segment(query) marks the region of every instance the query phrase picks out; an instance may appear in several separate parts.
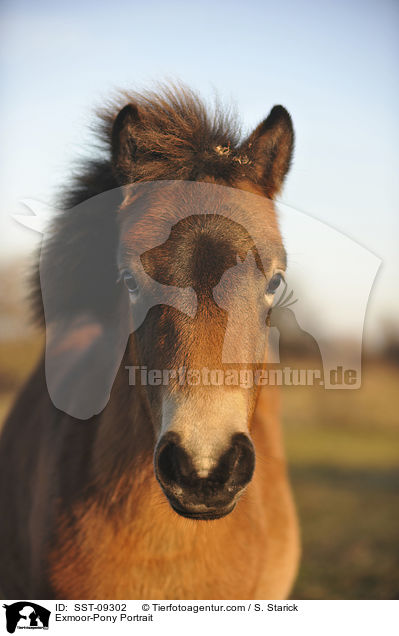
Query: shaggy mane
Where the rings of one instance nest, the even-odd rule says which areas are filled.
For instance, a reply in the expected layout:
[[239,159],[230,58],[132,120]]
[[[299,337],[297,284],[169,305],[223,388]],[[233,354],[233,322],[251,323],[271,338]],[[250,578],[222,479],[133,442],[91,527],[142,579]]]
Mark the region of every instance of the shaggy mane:
[[136,146],[133,177],[135,181],[167,179],[177,179],[194,180],[209,177],[230,182],[243,173],[243,167],[250,162],[240,151],[241,131],[236,115],[230,110],[224,109],[217,99],[212,107],[207,107],[195,92],[184,86],[168,86],[162,85],[157,92],[135,93],[121,93],[109,108],[98,113],[100,121],[99,136],[106,151],[110,152],[111,131],[114,120],[121,107],[131,103],[135,104],[140,114],[140,121],[134,131],[134,139]]

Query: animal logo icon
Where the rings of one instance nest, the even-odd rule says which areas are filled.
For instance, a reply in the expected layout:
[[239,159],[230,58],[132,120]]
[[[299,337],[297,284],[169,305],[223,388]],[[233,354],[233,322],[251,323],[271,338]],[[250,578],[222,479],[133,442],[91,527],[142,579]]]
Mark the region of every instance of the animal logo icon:
[[4,604],[6,615],[6,628],[9,634],[13,634],[17,628],[30,629],[48,629],[49,625],[49,620],[51,612],[47,609],[37,604],[30,601],[20,601],[9,605]]

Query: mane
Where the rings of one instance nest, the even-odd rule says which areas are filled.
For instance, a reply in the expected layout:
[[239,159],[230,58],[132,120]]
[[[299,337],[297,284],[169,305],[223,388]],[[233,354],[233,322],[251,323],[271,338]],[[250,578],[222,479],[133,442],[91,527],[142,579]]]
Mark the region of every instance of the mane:
[[209,177],[230,182],[243,171],[243,166],[250,164],[248,158],[240,152],[241,136],[241,128],[236,115],[231,109],[224,108],[216,98],[213,105],[207,106],[193,90],[183,86],[168,86],[162,85],[157,92],[135,93],[121,93],[108,109],[98,112],[100,125],[96,130],[106,152],[110,152],[111,129],[116,115],[125,104],[132,103],[136,105],[140,114],[140,122],[135,131],[136,156],[134,181],[173,179],[196,180]]
[[[253,168],[248,158],[241,150],[241,129],[235,114],[221,106],[218,100],[209,108],[195,92],[185,86],[163,85],[156,91],[138,92],[118,92],[106,107],[97,112],[97,121],[93,127],[97,156],[78,163],[70,183],[62,189],[58,207],[65,211],[54,221],[40,256],[49,262],[52,275],[47,289],[55,299],[53,311],[60,314],[76,311],[104,311],[104,290],[108,289],[109,299],[108,307],[112,307],[117,295],[115,254],[118,241],[116,211],[122,201],[117,190],[113,209],[97,209],[94,217],[75,213],[74,208],[92,197],[120,186],[112,164],[112,126],[119,111],[129,103],[136,104],[140,114],[140,122],[135,131],[135,156],[133,182],[164,180],[209,180],[231,184],[237,179],[250,175]],[[43,316],[38,267],[37,266],[32,297],[35,317],[41,321]]]

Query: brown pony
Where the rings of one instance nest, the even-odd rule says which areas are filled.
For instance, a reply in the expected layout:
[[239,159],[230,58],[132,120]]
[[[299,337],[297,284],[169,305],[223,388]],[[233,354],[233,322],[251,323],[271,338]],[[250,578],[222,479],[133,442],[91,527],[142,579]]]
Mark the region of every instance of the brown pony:
[[[274,293],[285,270],[285,255],[272,201],[289,169],[293,146],[292,120],[285,109],[277,105],[249,137],[241,140],[236,121],[217,108],[211,114],[190,90],[171,88],[152,94],[124,96],[125,106],[102,115],[100,160],[87,164],[64,199],[65,210],[56,220],[41,253],[49,273],[42,299],[51,298],[51,311],[36,293],[37,314],[45,314],[48,343],[51,339],[49,326],[57,324],[57,336],[23,390],[6,423],[0,441],[0,592],[4,598],[167,599],[218,599],[285,598],[289,593],[297,568],[299,547],[296,517],[287,476],[280,429],[278,392],[266,387],[245,387],[205,382],[181,384],[176,376],[168,383],[130,381],[132,369],[221,369],[221,354],[232,307],[236,309],[236,335],[229,347],[254,351],[264,337]],[[130,336],[121,360],[117,360],[109,399],[100,412],[87,411],[80,420],[68,406],[92,396],[100,379],[99,347],[106,334],[116,333],[128,314],[134,316],[150,293],[149,279],[171,288],[190,290],[196,304],[193,314],[166,303],[152,304],[138,328]],[[234,194],[258,201],[246,209],[252,227],[256,226],[261,245],[231,211],[226,217],[225,208],[233,209]],[[60,406],[47,371],[54,356],[58,365],[57,386],[67,387],[67,399]],[[172,230],[161,245],[147,249],[153,230],[166,221]],[[113,192],[108,202],[86,210],[84,202],[104,192]],[[80,374],[82,355],[90,360],[90,374]],[[157,181],[158,187],[143,196],[140,188]],[[131,218],[130,211],[140,200],[140,214]],[[139,252],[141,267],[136,267],[132,252]],[[114,335],[109,350],[124,340]],[[226,295],[216,293],[224,279]]]

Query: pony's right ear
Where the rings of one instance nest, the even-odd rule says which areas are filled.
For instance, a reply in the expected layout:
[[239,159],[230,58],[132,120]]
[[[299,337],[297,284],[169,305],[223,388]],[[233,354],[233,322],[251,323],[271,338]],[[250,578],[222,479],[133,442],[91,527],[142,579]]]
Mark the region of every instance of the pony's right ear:
[[113,124],[111,138],[112,158],[113,170],[121,186],[133,181],[133,171],[137,146],[135,138],[135,134],[140,121],[140,116],[136,104],[130,103],[123,108],[117,116]]
[[243,149],[249,156],[255,166],[257,181],[268,197],[273,198],[280,190],[290,166],[294,144],[294,131],[291,118],[287,110],[281,106],[274,106],[268,116],[254,131],[243,145]]

